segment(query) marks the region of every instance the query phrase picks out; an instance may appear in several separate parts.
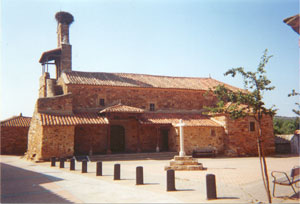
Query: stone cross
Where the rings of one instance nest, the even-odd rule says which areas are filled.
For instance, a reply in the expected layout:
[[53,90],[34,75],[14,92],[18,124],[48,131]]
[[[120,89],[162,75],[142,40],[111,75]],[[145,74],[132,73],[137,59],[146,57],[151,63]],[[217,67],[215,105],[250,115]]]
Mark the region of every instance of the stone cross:
[[179,127],[180,133],[180,149],[179,156],[181,157],[185,156],[184,145],[184,137],[183,126],[185,126],[185,123],[182,122],[182,119],[180,119],[179,123],[175,126]]

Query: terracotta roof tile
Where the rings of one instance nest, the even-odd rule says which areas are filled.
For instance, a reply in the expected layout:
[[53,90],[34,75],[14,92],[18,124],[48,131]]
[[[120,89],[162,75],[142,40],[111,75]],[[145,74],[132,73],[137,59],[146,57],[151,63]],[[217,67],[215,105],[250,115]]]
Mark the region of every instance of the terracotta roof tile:
[[213,121],[208,117],[197,114],[191,114],[171,113],[145,113],[140,121],[141,124],[169,124],[173,126],[176,126],[181,118],[183,122],[187,126],[196,126],[217,127],[221,127],[223,126]]
[[114,105],[104,109],[100,111],[100,113],[107,112],[118,112],[135,113],[143,113],[144,111],[144,109],[142,109],[134,107],[124,105],[120,104],[116,104],[118,105]]
[[148,88],[188,89],[195,90],[207,90],[221,84],[230,89],[236,91],[241,89],[234,87],[211,78],[180,77],[160,76],[140,74],[119,73],[87,72],[83,72],[73,71],[71,72],[65,72],[62,76],[66,84],[96,85],[103,86],[139,87]]
[[285,23],[292,27],[293,30],[299,34],[300,34],[300,29],[299,24],[300,14],[299,14],[292,16],[285,19],[284,20]]
[[62,126],[79,125],[84,125],[88,124],[91,125],[93,124],[104,125],[109,123],[107,119],[107,118],[99,116],[95,113],[79,113],[81,114],[69,115],[58,115],[44,114],[40,114],[41,121],[43,126],[62,125]]
[[31,117],[18,116],[14,116],[14,117],[1,121],[1,126],[6,127],[28,127],[30,126],[31,118]]
[[56,59],[61,55],[61,48],[55,48],[55,49],[43,52],[41,57],[40,58],[39,62],[42,63]]

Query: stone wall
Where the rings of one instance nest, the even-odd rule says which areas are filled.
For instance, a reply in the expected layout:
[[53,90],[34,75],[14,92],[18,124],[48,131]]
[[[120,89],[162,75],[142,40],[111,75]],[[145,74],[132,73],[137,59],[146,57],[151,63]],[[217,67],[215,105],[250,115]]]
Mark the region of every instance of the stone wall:
[[[254,156],[258,154],[257,147],[257,135],[259,134],[258,129],[258,123],[251,117],[247,117],[234,120],[228,118],[226,125],[228,132],[226,136],[225,141],[226,154],[230,156],[249,156],[253,155]],[[268,116],[264,116],[262,120],[262,133],[265,149],[266,155],[275,153],[275,145],[273,131],[273,127],[272,118]],[[250,131],[250,122],[255,122],[255,131]]]
[[101,126],[99,125],[80,125],[82,126],[77,126],[75,127],[74,150],[74,154],[77,155],[87,155],[91,152],[89,151],[92,150],[91,154],[103,154],[107,152],[107,128],[110,126],[106,125]]
[[1,144],[0,142],[1,150],[1,154],[19,155],[23,155],[26,151],[27,147],[27,137],[29,129],[29,127],[1,127]]
[[275,153],[275,137],[273,127],[273,118],[270,116],[264,116],[262,120],[262,132],[263,140],[264,150],[266,155],[271,155]]
[[38,114],[35,107],[35,112],[34,112],[32,117],[28,134],[28,145],[26,154],[26,158],[29,159],[35,160],[39,160],[42,158],[41,155],[42,145],[43,129],[41,125],[40,116],[39,112]]
[[46,73],[43,73],[39,80],[39,98],[44,97],[48,96],[47,95],[47,79],[50,79],[50,74],[48,72],[44,72]]
[[42,126],[41,117],[40,113],[37,112],[37,105],[35,111],[32,118],[28,134],[28,145],[26,154],[26,158],[37,161],[42,160],[49,160],[53,156],[61,157],[68,156],[73,156],[74,152],[74,132],[75,126]]
[[125,128],[125,152],[137,152],[138,148],[138,121],[134,120],[136,119],[119,120],[115,119],[116,120],[110,120],[110,125],[119,125]]
[[72,98],[73,100],[72,94],[65,94],[67,95],[56,96],[43,98],[39,98],[37,101],[37,109],[38,113],[58,114],[62,115],[67,114],[72,114],[73,109],[72,108],[73,104],[72,103]]
[[47,160],[54,156],[55,157],[68,157],[73,156],[74,152],[74,133],[75,127],[73,126],[43,126],[42,146],[41,153],[41,157],[43,160]]
[[104,108],[100,106],[99,102],[101,98],[105,99],[105,105],[109,105],[113,103],[120,102],[125,105],[127,105],[144,109],[149,110],[150,103],[155,103],[155,110],[172,110],[176,109],[195,110],[201,110],[205,106],[215,103],[215,98],[206,96],[204,97],[205,91],[189,90],[165,89],[155,89],[157,88],[149,89],[141,88],[119,87],[103,87],[89,86],[71,85],[67,85],[67,89],[65,86],[63,90],[73,94],[73,105],[74,111],[85,111],[89,109],[95,110]]
[[156,151],[157,142],[158,138],[158,131],[156,126],[152,125],[141,125],[140,132],[140,137],[141,151],[144,152],[152,152]]
[[185,150],[186,154],[191,155],[193,151],[193,150],[200,149],[208,147],[212,147],[217,149],[217,153],[222,154],[224,150],[224,134],[225,136],[224,129],[221,127],[191,127],[187,126],[185,127],[184,128],[184,142]]

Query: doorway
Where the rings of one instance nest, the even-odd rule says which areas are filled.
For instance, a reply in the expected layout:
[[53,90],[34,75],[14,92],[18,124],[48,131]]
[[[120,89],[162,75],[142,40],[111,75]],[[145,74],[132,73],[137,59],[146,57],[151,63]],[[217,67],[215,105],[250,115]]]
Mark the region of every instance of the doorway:
[[168,135],[169,131],[168,129],[162,129],[161,132],[161,151],[169,151],[169,139]]
[[117,125],[112,125],[110,128],[110,146],[112,153],[118,153],[125,152],[125,130],[123,126]]

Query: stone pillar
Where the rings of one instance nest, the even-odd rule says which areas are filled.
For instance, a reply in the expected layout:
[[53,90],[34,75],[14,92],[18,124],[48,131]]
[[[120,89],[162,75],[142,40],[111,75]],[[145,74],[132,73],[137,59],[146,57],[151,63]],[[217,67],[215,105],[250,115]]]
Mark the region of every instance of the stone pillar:
[[141,152],[141,148],[140,137],[140,125],[138,122],[137,135],[137,151],[138,153]]
[[179,156],[181,157],[185,156],[184,145],[184,135],[183,126],[185,126],[185,125],[182,121],[182,119],[180,119],[179,123],[175,126],[179,127],[180,133],[180,149]]
[[157,141],[156,152],[159,152],[160,151],[159,146],[159,141],[160,137],[158,136],[160,136],[159,131],[159,127],[156,127],[157,137]]
[[110,130],[110,125],[107,125],[107,145],[106,149],[107,153],[106,151],[107,154],[111,154],[110,141],[111,137],[110,133],[111,135]]

